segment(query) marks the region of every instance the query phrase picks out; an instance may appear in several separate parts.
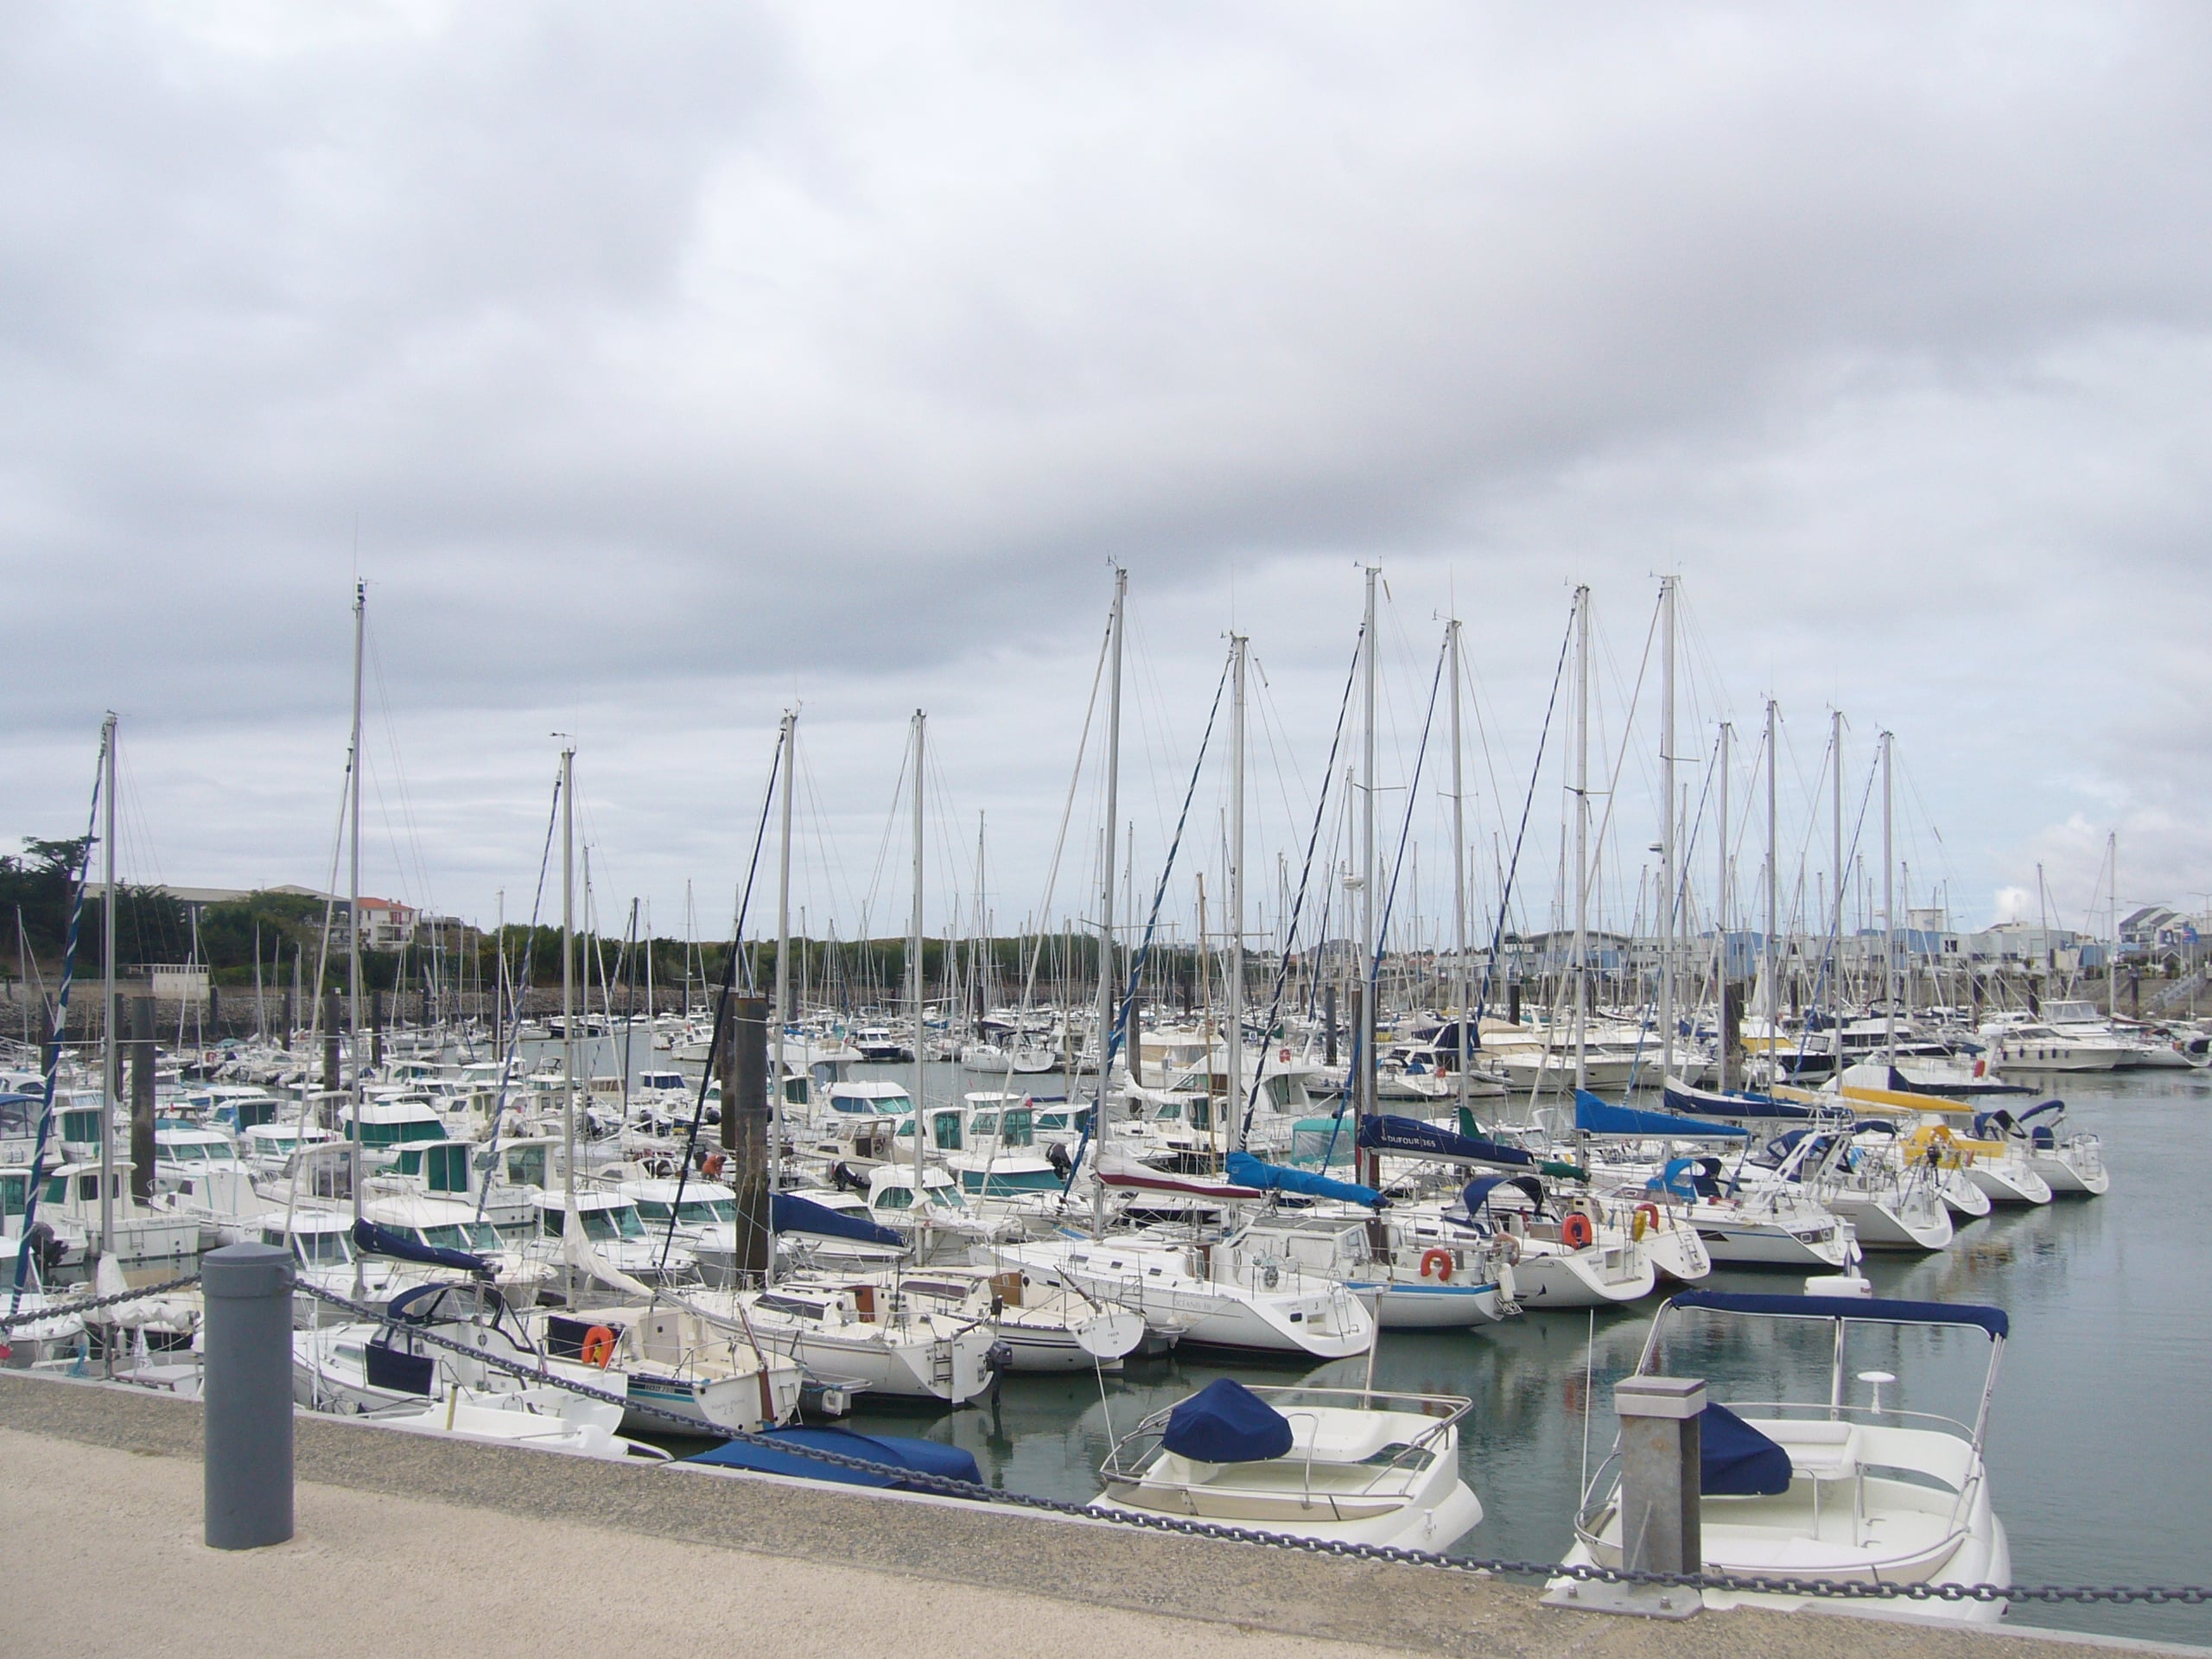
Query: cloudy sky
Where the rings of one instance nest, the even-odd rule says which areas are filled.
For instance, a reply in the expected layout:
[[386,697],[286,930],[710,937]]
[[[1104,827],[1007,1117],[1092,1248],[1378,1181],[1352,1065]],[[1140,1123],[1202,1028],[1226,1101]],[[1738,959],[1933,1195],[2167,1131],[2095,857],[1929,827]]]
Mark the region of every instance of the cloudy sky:
[[[1827,836],[1816,782],[1832,708],[1844,711],[1850,830],[1878,880],[1878,815],[1859,824],[1877,732],[1897,734],[1899,858],[1965,922],[2037,911],[2039,862],[2058,918],[2082,925],[2116,829],[2121,901],[2206,901],[2212,620],[2212,16],[2197,6],[1518,7],[440,5],[230,4],[16,8],[0,29],[0,552],[10,620],[0,836],[71,834],[83,822],[101,710],[123,715],[126,875],[231,885],[328,880],[346,742],[353,579],[370,593],[364,886],[482,919],[529,907],[561,731],[578,744],[578,804],[609,927],[637,895],[678,931],[687,880],[714,934],[748,855],[779,710],[802,708],[799,898],[811,918],[891,931],[906,890],[893,804],[912,711],[929,710],[931,918],[969,887],[980,813],[998,925],[1041,912],[1116,562],[1132,588],[1124,804],[1143,880],[1157,874],[1232,627],[1252,638],[1255,904],[1301,859],[1358,619],[1363,563],[1383,571],[1382,817],[1395,842],[1445,615],[1466,624],[1470,838],[1485,895],[1521,813],[1574,585],[1595,592],[1593,776],[1617,776],[1600,906],[1624,923],[1655,829],[1656,663],[1644,658],[1660,572],[1682,576],[1681,753],[1702,760],[1722,718],[1739,728],[1738,820],[1764,698],[1782,706],[1784,885]],[[1525,916],[1541,921],[1556,890],[1561,735],[1555,724],[1523,856]],[[1083,909],[1098,837],[1095,738],[1050,913]],[[1433,930],[1447,857],[1434,747],[1412,814]],[[1172,912],[1218,833],[1223,771],[1207,766]],[[1764,844],[1757,823],[1739,857],[1747,894]]]

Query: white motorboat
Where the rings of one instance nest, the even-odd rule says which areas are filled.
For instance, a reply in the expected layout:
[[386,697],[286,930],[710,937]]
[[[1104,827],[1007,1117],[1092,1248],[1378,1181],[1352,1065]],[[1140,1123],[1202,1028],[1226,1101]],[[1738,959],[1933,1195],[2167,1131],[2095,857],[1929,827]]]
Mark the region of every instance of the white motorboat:
[[[1814,1319],[1834,1325],[1818,1387],[1796,1400],[1709,1402],[1700,1420],[1702,1480],[1700,1519],[1702,1571],[1713,1575],[1781,1575],[1846,1582],[1974,1586],[2011,1582],[2010,1545],[1991,1500],[1984,1453],[1989,1406],[2010,1324],[2002,1310],[1966,1305],[1693,1292],[1672,1299],[1656,1319],[1635,1374],[1660,1375],[1663,1340],[1695,1312],[1732,1319]],[[1847,1340],[1865,1325],[1977,1329],[1990,1339],[1990,1357],[1971,1423],[1891,1404],[1885,1410],[1879,1389],[1897,1380],[1885,1371],[1860,1374],[1874,1393],[1868,1405],[1845,1403]],[[1623,1567],[1623,1501],[1617,1448],[1583,1496],[1567,1566]],[[1884,1602],[1885,1615],[1948,1623],[1995,1623],[2005,1604],[1967,1599]],[[1845,1605],[1821,1599],[1707,1591],[1707,1607],[1835,1608]],[[1716,1333],[1710,1325],[1683,1337],[1709,1357]],[[1548,1602],[1573,1605],[1572,1580],[1554,1580]],[[1881,1356],[1891,1363],[1900,1344],[1885,1340]]]
[[1481,1521],[1482,1505],[1459,1474],[1458,1425],[1472,1403],[1460,1397],[1291,1387],[1253,1389],[1224,1377],[1177,1405],[1148,1416],[1112,1447],[1100,1470],[1104,1490],[1090,1506],[1105,1512],[1172,1516],[1288,1536],[1354,1544],[1433,1550],[1446,1548]]
[[2127,1046],[2107,1035],[2063,1032],[2053,1026],[2025,1015],[2010,1015],[1981,1026],[1979,1035],[1989,1046],[1991,1063],[2000,1071],[2047,1072],[2096,1072],[2113,1071],[2131,1058]]
[[625,1438],[614,1431],[624,1414],[620,1408],[551,1386],[492,1393],[458,1386],[447,1391],[442,1400],[411,1404],[406,1408],[378,1414],[372,1421],[385,1427],[484,1443],[499,1444],[613,1461],[670,1461],[672,1455],[660,1448]]
[[947,1314],[918,1300],[880,1297],[871,1276],[804,1272],[763,1290],[701,1291],[686,1299],[696,1310],[743,1331],[752,1341],[797,1360],[813,1382],[850,1391],[961,1406],[985,1394],[995,1376],[992,1353],[997,1339],[991,1321]]

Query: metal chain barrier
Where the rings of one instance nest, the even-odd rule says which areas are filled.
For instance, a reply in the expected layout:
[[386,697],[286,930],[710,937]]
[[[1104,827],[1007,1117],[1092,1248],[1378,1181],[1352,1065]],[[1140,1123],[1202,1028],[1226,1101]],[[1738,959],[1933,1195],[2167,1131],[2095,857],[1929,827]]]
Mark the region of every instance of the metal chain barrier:
[[0,1334],[4,1334],[18,1326],[67,1318],[130,1301],[161,1295],[199,1283],[199,1274],[194,1274],[150,1286],[64,1305],[0,1316]]

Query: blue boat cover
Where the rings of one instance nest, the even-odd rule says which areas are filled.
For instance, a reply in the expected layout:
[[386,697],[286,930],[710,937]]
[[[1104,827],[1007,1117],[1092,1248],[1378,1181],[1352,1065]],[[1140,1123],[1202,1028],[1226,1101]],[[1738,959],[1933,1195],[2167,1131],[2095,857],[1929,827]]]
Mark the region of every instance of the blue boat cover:
[[1775,1496],[1789,1491],[1793,1470],[1786,1450],[1718,1402],[1707,1404],[1700,1414],[1700,1490],[1703,1496]]
[[1373,1208],[1381,1206],[1382,1196],[1374,1187],[1337,1180],[1316,1173],[1272,1165],[1240,1150],[1228,1153],[1224,1169],[1229,1181],[1242,1185],[1339,1200]]
[[889,1490],[911,1490],[907,1483],[893,1475],[862,1472],[807,1456],[804,1448],[823,1450],[902,1470],[981,1484],[981,1471],[972,1454],[956,1446],[913,1437],[862,1434],[843,1428],[796,1426],[765,1431],[760,1438],[779,1443],[791,1450],[734,1440],[689,1458],[685,1461]]
[[1433,1122],[1395,1116],[1375,1115],[1361,1118],[1357,1142],[1362,1148],[1448,1158],[1517,1167],[1533,1167],[1536,1160],[1527,1151],[1477,1136],[1455,1133]]
[[906,1241],[897,1232],[864,1217],[837,1211],[793,1193],[778,1192],[772,1196],[772,1229],[778,1233],[807,1234],[902,1248]]
[[2009,1333],[2009,1317],[2004,1310],[1983,1305],[1689,1290],[1672,1297],[1666,1306],[1710,1309],[1715,1311],[1902,1324],[1943,1324],[1972,1325],[1981,1329],[1993,1338],[2005,1338]]
[[1162,1442],[1166,1450],[1196,1461],[1223,1464],[1272,1459],[1290,1452],[1294,1438],[1289,1421],[1242,1383],[1223,1376],[1173,1408]]
[[1662,1091],[1663,1103],[1669,1111],[1702,1115],[1707,1117],[1722,1116],[1765,1120],[1812,1118],[1817,1109],[1802,1103],[1775,1099],[1767,1096],[1749,1091],[1723,1094],[1709,1090],[1686,1090],[1669,1084]]
[[1575,1096],[1576,1129],[1591,1135],[1683,1139],[1748,1139],[1750,1131],[1739,1126],[1718,1124],[1664,1112],[1655,1112],[1611,1104],[1586,1090],[1577,1090]]
[[445,1266],[489,1277],[493,1272],[489,1263],[480,1255],[458,1249],[426,1244],[405,1233],[377,1224],[364,1217],[353,1223],[353,1239],[359,1251],[423,1264]]
[[1533,1176],[1484,1176],[1470,1182],[1463,1190],[1462,1201],[1468,1216],[1472,1218],[1486,1202],[1490,1192],[1501,1185],[1512,1186],[1527,1194],[1534,1205],[1538,1214],[1541,1214],[1543,1194],[1542,1183]]

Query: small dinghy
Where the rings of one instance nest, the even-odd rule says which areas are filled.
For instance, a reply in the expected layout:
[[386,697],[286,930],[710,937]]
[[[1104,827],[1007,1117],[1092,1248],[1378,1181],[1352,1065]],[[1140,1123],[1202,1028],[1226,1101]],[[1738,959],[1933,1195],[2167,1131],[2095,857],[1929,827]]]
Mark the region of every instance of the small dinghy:
[[1444,1550],[1481,1521],[1482,1505],[1459,1474],[1458,1424],[1472,1403],[1462,1397],[1297,1387],[1251,1388],[1224,1377],[1171,1408],[1154,1414],[1113,1446],[1101,1470],[1105,1490],[1090,1506],[1101,1510],[1175,1516],[1288,1536],[1430,1550]]

